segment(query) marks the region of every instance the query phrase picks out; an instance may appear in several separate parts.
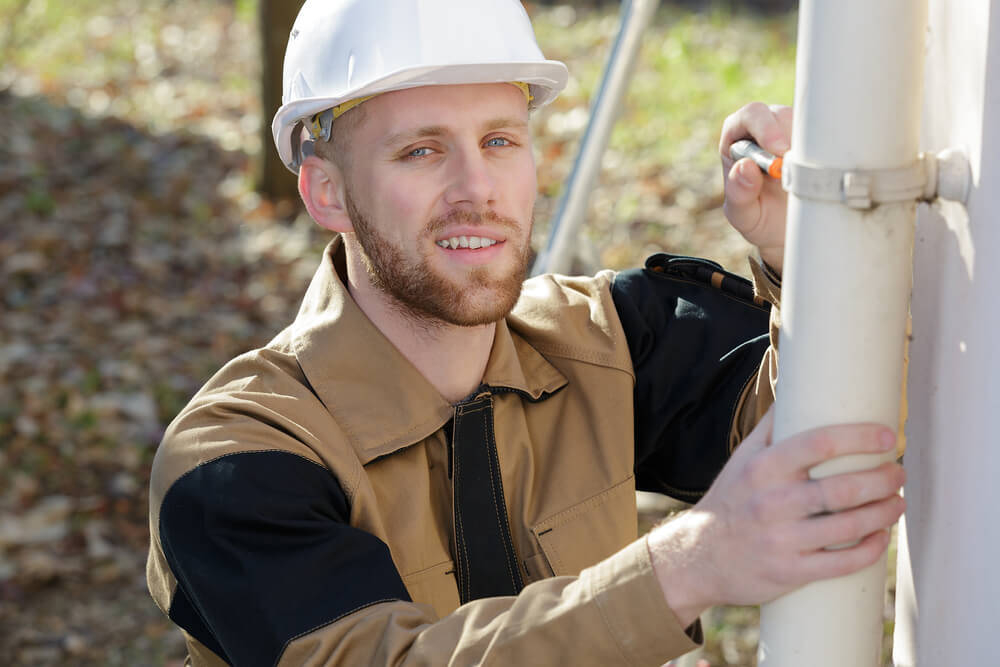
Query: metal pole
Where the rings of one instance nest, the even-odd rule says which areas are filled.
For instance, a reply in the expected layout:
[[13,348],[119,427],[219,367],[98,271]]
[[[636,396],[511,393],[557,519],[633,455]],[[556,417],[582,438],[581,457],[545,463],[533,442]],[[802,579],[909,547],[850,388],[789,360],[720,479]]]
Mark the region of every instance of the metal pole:
[[[852,422],[875,422],[898,429],[903,358],[910,290],[916,201],[885,203],[861,210],[842,203],[797,197],[790,192],[782,306],[781,357],[774,430],[775,441],[821,425]],[[847,170],[884,170],[912,164],[918,157],[924,48],[926,36],[926,0],[801,0],[796,79],[796,114],[790,156],[794,162],[821,168]],[[884,554],[878,563],[850,576],[816,582],[762,607],[759,667],[874,667],[881,664],[882,616],[886,560]],[[815,477],[877,466],[884,460],[874,457],[845,457],[818,466],[810,472]]]
[[608,59],[601,85],[592,107],[591,117],[581,143],[576,160],[553,221],[547,244],[532,267],[532,275],[547,273],[566,273],[570,271],[575,249],[575,240],[584,221],[590,193],[600,169],[601,161],[627,90],[632,70],[640,49],[642,36],[659,4],[659,0],[623,0],[622,17],[619,32]]

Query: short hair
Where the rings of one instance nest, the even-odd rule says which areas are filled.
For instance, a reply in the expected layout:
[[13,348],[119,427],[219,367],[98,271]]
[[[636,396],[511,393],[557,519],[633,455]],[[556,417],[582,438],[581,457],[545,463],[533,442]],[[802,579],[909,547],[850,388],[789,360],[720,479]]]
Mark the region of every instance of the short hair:
[[313,150],[318,157],[333,163],[342,170],[346,170],[350,165],[350,157],[351,136],[356,128],[364,121],[366,114],[363,104],[357,106],[338,117],[331,126],[330,138],[326,141],[320,140],[314,142]]

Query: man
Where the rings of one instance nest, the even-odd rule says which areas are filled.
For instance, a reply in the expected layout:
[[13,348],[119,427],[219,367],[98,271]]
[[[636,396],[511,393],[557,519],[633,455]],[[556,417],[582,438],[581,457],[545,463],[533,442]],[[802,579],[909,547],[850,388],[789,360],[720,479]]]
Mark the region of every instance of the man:
[[[471,664],[660,664],[697,646],[699,613],[712,604],[766,602],[808,581],[847,573],[875,561],[887,545],[886,530],[902,512],[899,466],[809,482],[808,468],[841,453],[886,452],[895,445],[892,431],[875,425],[835,426],[770,445],[768,309],[742,281],[698,260],[657,256],[642,270],[584,278],[545,276],[524,282],[536,188],[528,109],[552,99],[565,82],[565,67],[543,59],[517,0],[307,0],[293,29],[285,64],[285,103],[273,121],[278,150],[298,176],[302,199],[317,224],[338,233],[325,254],[294,323],[264,348],[237,357],[212,378],[170,426],[153,466],[149,584],[157,603],[183,629],[194,665]],[[784,233],[782,194],[749,164],[727,165],[727,214],[761,252],[757,287],[777,305]],[[749,135],[780,154],[788,137],[789,112],[751,104],[726,121],[722,144]],[[636,540],[634,493],[637,486],[698,502],[690,512]],[[854,546],[830,552],[823,547],[855,542]]]

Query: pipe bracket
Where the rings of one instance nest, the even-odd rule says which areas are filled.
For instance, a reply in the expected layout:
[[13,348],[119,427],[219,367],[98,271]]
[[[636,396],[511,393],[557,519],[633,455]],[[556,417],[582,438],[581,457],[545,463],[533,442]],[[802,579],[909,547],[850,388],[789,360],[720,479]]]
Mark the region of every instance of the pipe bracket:
[[800,198],[844,204],[854,209],[869,209],[879,204],[913,201],[932,201],[938,197],[966,203],[971,185],[971,171],[968,160],[962,151],[948,149],[937,154],[921,153],[913,163],[902,167],[881,169],[845,169],[821,167],[797,162],[792,155],[785,155],[782,170],[782,186],[788,192]]

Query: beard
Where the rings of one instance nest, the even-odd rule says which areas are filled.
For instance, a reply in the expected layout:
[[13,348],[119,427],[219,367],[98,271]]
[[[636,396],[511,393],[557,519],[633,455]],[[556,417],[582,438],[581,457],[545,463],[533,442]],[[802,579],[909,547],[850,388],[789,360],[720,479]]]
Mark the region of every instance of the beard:
[[456,210],[446,215],[431,219],[415,241],[420,258],[415,262],[407,259],[401,249],[390,242],[377,231],[369,218],[360,211],[349,191],[345,195],[346,208],[353,225],[355,235],[363,251],[362,258],[372,284],[390,298],[390,302],[409,318],[421,324],[433,326],[442,323],[466,327],[477,326],[497,322],[508,314],[517,302],[528,269],[531,253],[526,234],[524,243],[514,247],[515,263],[504,275],[494,276],[488,267],[477,267],[469,271],[463,284],[459,284],[434,270],[424,248],[428,240],[433,241],[434,234],[450,225],[461,223],[472,225],[490,224],[510,231],[506,243],[515,243],[521,231],[517,222],[490,211],[481,214]]

